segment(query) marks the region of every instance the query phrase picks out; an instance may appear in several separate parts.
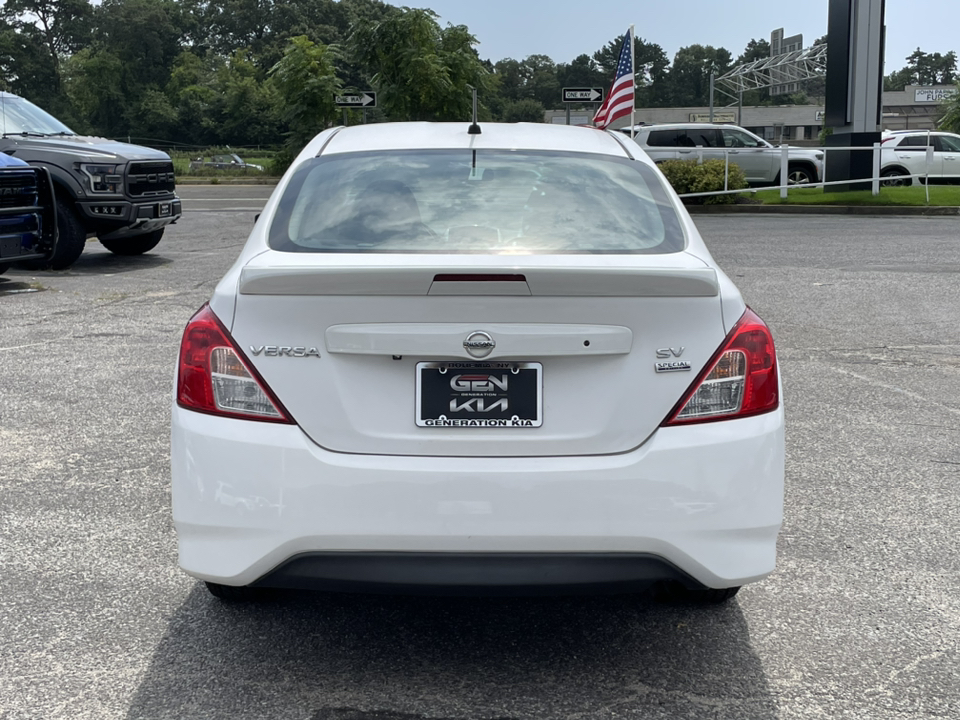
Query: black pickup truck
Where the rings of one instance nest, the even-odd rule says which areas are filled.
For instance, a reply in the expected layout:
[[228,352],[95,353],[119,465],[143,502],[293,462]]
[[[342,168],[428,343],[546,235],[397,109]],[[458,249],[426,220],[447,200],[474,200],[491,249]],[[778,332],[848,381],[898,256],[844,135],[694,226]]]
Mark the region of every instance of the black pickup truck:
[[23,261],[48,262],[55,252],[57,236],[56,208],[52,183],[47,169],[32,167],[15,158],[0,154],[0,275],[14,263]]
[[44,261],[29,261],[33,267],[67,268],[81,255],[88,236],[95,235],[106,249],[121,255],[138,255],[153,249],[161,240],[166,226],[177,221],[181,215],[181,202],[175,191],[174,167],[170,157],[161,151],[102,138],[77,135],[51,115],[24,99],[6,92],[0,92],[0,151],[25,161],[32,166],[47,169],[53,183],[59,238],[55,251]]

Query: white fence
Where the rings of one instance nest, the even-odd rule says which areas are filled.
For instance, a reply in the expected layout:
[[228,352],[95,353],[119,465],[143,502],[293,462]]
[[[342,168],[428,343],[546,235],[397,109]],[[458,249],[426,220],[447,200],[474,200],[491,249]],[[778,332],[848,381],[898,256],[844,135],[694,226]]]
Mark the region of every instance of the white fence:
[[[785,144],[779,145],[780,155],[780,199],[787,199],[789,190],[814,187],[821,188],[830,186],[862,184],[870,183],[873,196],[879,195],[881,184],[890,182],[892,178],[881,178],[882,152],[880,143],[874,143],[872,147],[824,147],[803,149],[823,152],[824,158],[821,163],[821,181],[810,183],[790,183],[789,178],[790,159],[789,154],[791,148]],[[871,177],[825,182],[828,153],[838,151],[851,151],[866,152],[872,150],[873,172]],[[753,150],[744,148],[733,149],[723,148],[725,166],[723,191],[679,194],[680,198],[714,196],[730,194],[753,193],[769,190],[778,186],[755,187],[737,190],[729,190],[729,169],[731,162],[731,155],[746,154]],[[926,189],[926,200],[929,204],[929,182],[930,170],[934,160],[934,148],[930,143],[929,132],[925,156],[925,172],[917,174],[904,174],[895,176],[902,180],[921,178]],[[703,161],[704,151],[715,153],[717,149],[699,146],[690,150],[690,154],[696,154],[700,165]],[[753,151],[769,153],[769,149]],[[732,164],[736,164],[735,157]]]

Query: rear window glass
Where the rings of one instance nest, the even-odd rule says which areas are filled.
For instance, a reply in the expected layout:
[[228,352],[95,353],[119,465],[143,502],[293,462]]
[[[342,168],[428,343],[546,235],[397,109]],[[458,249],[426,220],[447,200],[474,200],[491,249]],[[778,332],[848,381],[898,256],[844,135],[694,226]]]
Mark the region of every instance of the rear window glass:
[[448,150],[354,153],[315,158],[298,168],[283,194],[269,234],[269,246],[278,251],[325,253],[615,254],[669,253],[684,250],[685,240],[679,219],[655,170],[632,160],[590,154]]

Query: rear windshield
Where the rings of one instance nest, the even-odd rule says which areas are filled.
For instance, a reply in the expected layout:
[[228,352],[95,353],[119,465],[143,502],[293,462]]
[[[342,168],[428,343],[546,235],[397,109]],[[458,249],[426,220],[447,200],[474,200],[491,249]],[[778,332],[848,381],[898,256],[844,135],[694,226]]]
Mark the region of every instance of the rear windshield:
[[325,253],[630,254],[670,253],[684,250],[685,242],[680,222],[656,171],[636,161],[591,154],[445,150],[354,153],[315,158],[299,168],[284,192],[270,230],[269,246],[278,251]]

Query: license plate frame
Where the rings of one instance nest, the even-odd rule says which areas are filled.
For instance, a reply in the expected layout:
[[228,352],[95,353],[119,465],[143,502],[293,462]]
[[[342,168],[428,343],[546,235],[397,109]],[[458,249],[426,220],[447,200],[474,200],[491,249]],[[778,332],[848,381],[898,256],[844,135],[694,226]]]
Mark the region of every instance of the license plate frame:
[[429,361],[416,364],[416,423],[418,427],[462,428],[539,428],[543,422],[543,371],[541,362],[483,361]]
[[170,217],[172,214],[172,203],[166,202],[168,203],[158,203],[157,208],[157,217],[159,218]]

